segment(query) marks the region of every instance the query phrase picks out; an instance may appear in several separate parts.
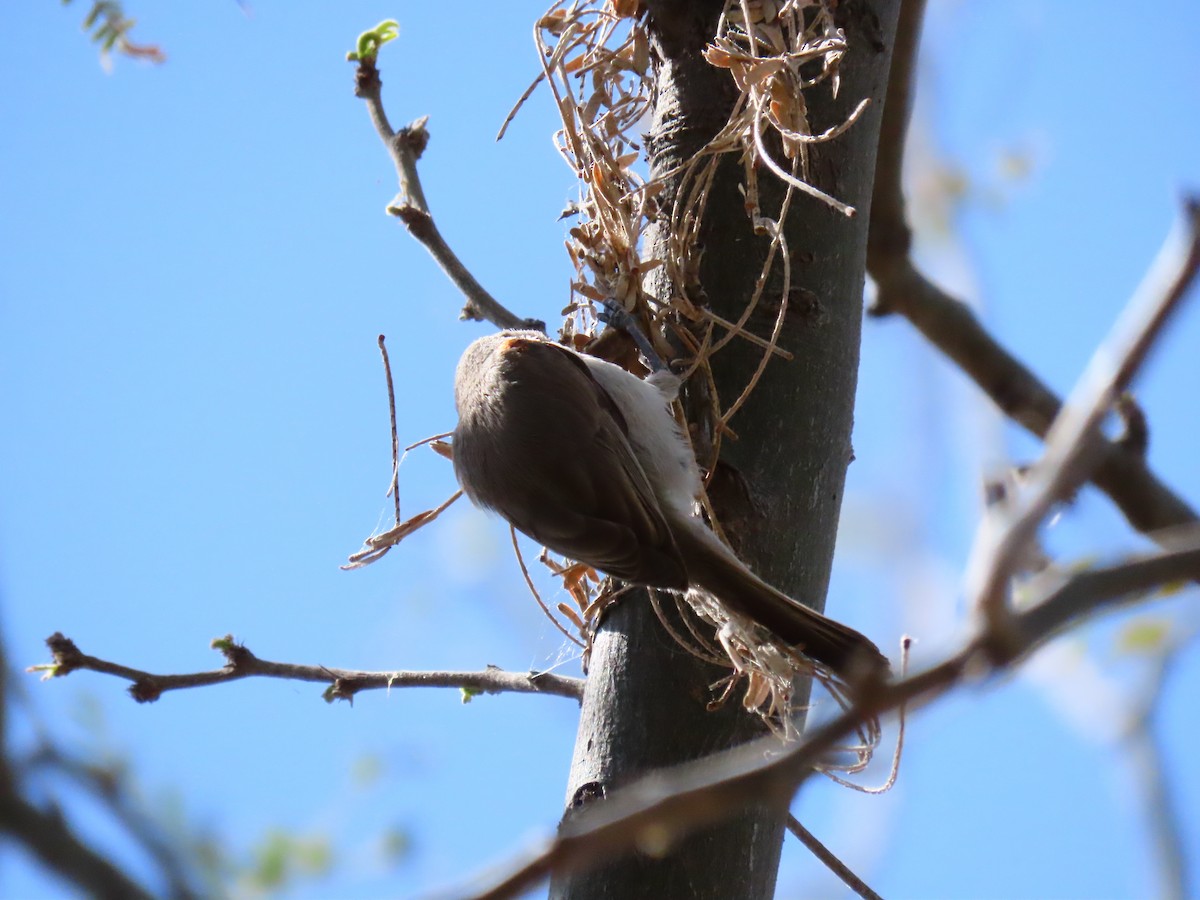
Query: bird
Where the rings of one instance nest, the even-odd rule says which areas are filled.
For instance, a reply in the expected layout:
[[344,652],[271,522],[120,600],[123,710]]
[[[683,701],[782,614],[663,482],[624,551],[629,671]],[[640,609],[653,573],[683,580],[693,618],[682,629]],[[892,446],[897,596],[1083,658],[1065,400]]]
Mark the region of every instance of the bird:
[[706,525],[696,509],[702,481],[694,455],[669,407],[679,392],[680,379],[660,363],[645,380],[614,364],[555,343],[539,332],[508,330],[477,339],[463,353],[456,370],[454,392],[458,422],[453,434],[453,469],[464,492],[477,506],[496,512],[522,533],[557,553],[634,585],[676,592],[700,589],[773,633],[778,638],[847,680],[888,676],[888,660],[868,638],[794,600],[755,575]]

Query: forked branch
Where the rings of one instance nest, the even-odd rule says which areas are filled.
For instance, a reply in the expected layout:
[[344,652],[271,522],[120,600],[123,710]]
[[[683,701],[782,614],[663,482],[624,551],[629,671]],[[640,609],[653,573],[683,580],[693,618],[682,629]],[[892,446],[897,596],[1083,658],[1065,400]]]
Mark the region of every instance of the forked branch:
[[[878,289],[871,315],[901,314],[990,397],[1004,414],[1043,440],[1063,408],[1061,399],[1022,362],[993,338],[966,304],[934,285],[916,267],[910,255],[912,240],[901,183],[904,154],[904,138],[910,112],[918,42],[924,2],[903,3],[884,112],[873,194],[868,252],[868,270]],[[1101,440],[1091,481],[1113,501],[1134,528],[1145,534],[1198,521],[1195,510],[1151,471],[1136,442]]]

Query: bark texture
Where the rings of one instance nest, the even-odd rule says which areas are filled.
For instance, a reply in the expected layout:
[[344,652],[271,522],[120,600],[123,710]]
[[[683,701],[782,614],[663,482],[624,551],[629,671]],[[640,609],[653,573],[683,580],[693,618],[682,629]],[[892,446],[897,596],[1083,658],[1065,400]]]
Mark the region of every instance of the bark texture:
[[[773,359],[750,400],[731,423],[739,439],[723,441],[720,476],[713,485],[714,503],[741,556],[771,584],[820,609],[827,590],[846,468],[852,457],[850,440],[858,360],[869,206],[884,93],[899,0],[844,0],[838,6],[851,48],[844,61],[839,98],[820,86],[808,99],[812,130],[817,133],[842,120],[864,95],[875,104],[847,134],[812,150],[812,179],[817,187],[859,208],[856,218],[847,218],[809,197],[796,197],[785,230],[792,253],[792,286],[782,346],[796,355],[791,363]],[[682,652],[657,620],[645,595],[637,592],[607,615],[595,642],[568,789],[568,811],[651,770],[694,759],[737,744],[762,733],[758,720],[742,712],[737,697],[719,711],[709,711],[710,686],[722,673]],[[638,856],[552,880],[551,896],[573,900],[652,898],[767,898],[773,896],[786,812],[782,801],[681,839],[665,854]],[[694,155],[725,123],[736,91],[728,72],[710,67],[700,55],[714,30],[721,2],[647,2],[656,78],[653,126],[647,141],[654,170],[664,173]],[[709,202],[702,230],[701,290],[716,313],[735,321],[749,299],[767,249],[767,239],[752,235],[738,188],[743,172],[737,160],[725,161]],[[763,351],[737,339],[714,359],[715,386],[724,404],[732,403],[752,376]],[[768,337],[779,306],[781,284],[773,284],[747,328]],[[760,175],[763,214],[773,215],[782,195],[765,169]],[[665,300],[672,287],[663,283],[655,288]]]

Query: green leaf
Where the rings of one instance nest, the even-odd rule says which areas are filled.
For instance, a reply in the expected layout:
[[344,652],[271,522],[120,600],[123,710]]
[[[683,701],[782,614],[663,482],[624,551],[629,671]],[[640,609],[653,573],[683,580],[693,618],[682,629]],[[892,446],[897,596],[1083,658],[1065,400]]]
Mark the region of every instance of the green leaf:
[[470,703],[474,697],[481,695],[484,692],[475,688],[465,687],[460,688],[461,699],[463,704]]
[[381,22],[374,28],[360,34],[356,43],[356,50],[347,54],[347,61],[375,60],[381,46],[397,37],[399,27],[397,21],[389,19]]

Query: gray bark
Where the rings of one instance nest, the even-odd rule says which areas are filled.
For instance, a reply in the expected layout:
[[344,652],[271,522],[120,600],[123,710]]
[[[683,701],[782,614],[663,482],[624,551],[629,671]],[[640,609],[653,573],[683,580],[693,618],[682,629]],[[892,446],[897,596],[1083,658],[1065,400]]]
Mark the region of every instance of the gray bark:
[[[820,610],[828,585],[845,473],[852,456],[850,440],[858,360],[869,206],[882,107],[899,0],[845,0],[840,4],[851,49],[844,61],[839,99],[821,86],[807,99],[814,133],[841,121],[862,97],[871,96],[874,106],[843,137],[812,149],[812,179],[819,188],[859,208],[857,217],[849,219],[808,197],[795,198],[785,231],[792,254],[792,286],[782,346],[796,355],[791,363],[773,360],[748,403],[731,423],[739,438],[722,444],[722,467],[712,489],[722,521],[743,558],[770,583]],[[568,807],[608,792],[648,771],[704,756],[762,734],[759,720],[742,712],[737,697],[717,711],[709,711],[710,686],[723,673],[683,653],[657,620],[645,595],[637,592],[606,615],[595,641],[568,789]],[[650,898],[765,898],[773,896],[783,832],[780,810],[759,808],[719,826],[692,833],[663,857],[635,856],[584,873],[555,877],[550,896],[575,900]],[[648,143],[654,170],[666,171],[693,155],[725,123],[735,90],[728,72],[711,67],[699,56],[715,26],[720,2],[647,2],[655,59],[654,121]],[[751,295],[768,240],[751,234],[739,189],[741,165],[730,159],[723,167],[709,203],[702,231],[701,288],[715,312],[735,321]],[[732,403],[752,376],[762,350],[737,339],[712,361],[717,389],[724,404]],[[780,299],[781,284],[775,284],[747,326],[760,335],[769,336]],[[782,194],[765,168],[760,174],[764,214],[772,215]],[[669,284],[657,286],[662,299],[669,297]]]

